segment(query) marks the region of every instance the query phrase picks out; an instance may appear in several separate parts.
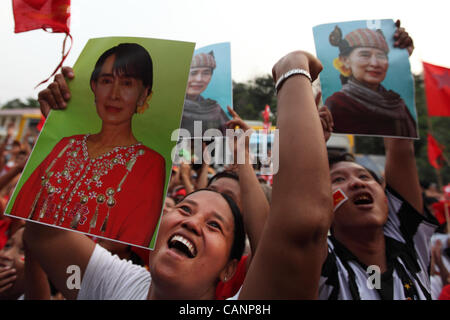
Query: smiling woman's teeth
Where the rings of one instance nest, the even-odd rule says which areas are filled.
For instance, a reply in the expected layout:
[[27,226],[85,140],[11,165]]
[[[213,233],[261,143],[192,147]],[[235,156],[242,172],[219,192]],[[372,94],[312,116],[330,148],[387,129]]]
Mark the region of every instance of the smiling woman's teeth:
[[174,246],[178,243],[177,242],[182,244],[188,250],[189,254],[190,257],[192,258],[196,256],[196,250],[194,245],[188,240],[182,236],[180,235],[174,235],[169,241],[169,245],[173,247]]

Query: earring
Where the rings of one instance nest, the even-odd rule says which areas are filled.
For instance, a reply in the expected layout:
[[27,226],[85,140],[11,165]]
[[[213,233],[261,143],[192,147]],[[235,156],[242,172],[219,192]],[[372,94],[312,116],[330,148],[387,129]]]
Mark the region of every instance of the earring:
[[149,95],[144,101],[142,104],[138,104],[136,109],[136,113],[141,114],[142,114],[146,111],[145,110],[149,108],[148,100],[149,102],[152,97],[153,93],[153,91],[151,91]]
[[147,101],[145,101],[145,102],[137,106],[136,111],[136,113],[141,114],[143,114],[144,113],[147,108],[148,110],[149,105]]

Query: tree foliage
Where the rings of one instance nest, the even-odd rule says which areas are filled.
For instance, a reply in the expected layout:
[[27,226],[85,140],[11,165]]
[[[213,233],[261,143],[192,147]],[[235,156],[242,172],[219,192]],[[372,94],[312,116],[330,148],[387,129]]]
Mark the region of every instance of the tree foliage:
[[39,104],[38,101],[32,98],[27,98],[25,102],[19,99],[14,99],[7,102],[1,106],[1,109],[14,109],[33,108],[39,108]]
[[261,114],[267,104],[269,105],[273,114],[276,114],[276,98],[273,80],[271,75],[267,74],[267,75],[259,77],[245,83],[241,83],[233,82],[233,104],[236,111],[243,119],[254,120],[262,120],[262,116]]

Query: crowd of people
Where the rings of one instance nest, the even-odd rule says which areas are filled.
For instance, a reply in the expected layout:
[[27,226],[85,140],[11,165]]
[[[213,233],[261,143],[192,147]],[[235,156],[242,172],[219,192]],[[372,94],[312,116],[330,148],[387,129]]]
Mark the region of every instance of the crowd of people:
[[[273,67],[272,74],[277,87],[279,143],[278,172],[272,179],[263,179],[265,173],[254,169],[247,141],[243,156],[245,161],[221,168],[214,168],[205,161],[198,165],[189,161],[173,166],[154,250],[148,250],[82,234],[2,216],[0,222],[0,299],[321,299],[358,300],[362,299],[401,300],[450,299],[450,234],[447,228],[446,202],[450,201],[450,191],[441,194],[420,183],[417,171],[412,140],[385,137],[386,166],[383,177],[356,163],[351,154],[327,153],[326,143],[333,131],[333,118],[327,108],[317,108],[321,95],[314,95],[311,85],[322,69],[321,61],[305,51],[295,51],[281,58]],[[8,135],[1,146],[1,205],[3,210],[30,151]],[[38,95],[44,117],[52,109],[63,109],[70,96],[66,80],[74,77],[72,68],[65,68],[52,84]],[[72,265],[79,266],[82,276],[80,288],[68,288],[67,283],[67,268]],[[412,39],[399,25],[395,37],[397,46],[412,52]],[[241,128],[244,133],[251,128],[230,108],[233,118],[226,123],[229,129]],[[336,207],[332,196],[336,190],[345,195],[345,200]],[[379,276],[378,281],[368,285],[373,275],[367,271],[375,266]],[[288,71],[302,69],[310,78],[302,74],[287,76]],[[443,217],[438,215],[437,203],[442,203],[444,210]],[[238,139],[250,139],[243,134]]]

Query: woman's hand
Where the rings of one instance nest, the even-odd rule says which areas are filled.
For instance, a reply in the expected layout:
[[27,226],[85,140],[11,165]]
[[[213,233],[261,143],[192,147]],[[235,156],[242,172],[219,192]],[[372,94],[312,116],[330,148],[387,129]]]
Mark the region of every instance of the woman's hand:
[[316,57],[309,53],[304,51],[295,51],[288,54],[279,60],[274,66],[272,70],[273,79],[275,83],[282,75],[290,70],[298,68],[304,69],[309,72],[313,81],[316,79],[323,68],[321,63]]
[[45,89],[39,92],[38,96],[38,100],[42,114],[47,117],[51,109],[65,109],[67,106],[67,101],[70,99],[71,95],[65,78],[72,79],[74,78],[73,68],[68,67],[62,67],[62,73],[56,75],[53,82]]
[[401,21],[400,23],[400,19],[395,22],[395,27],[396,25],[397,29],[394,35],[394,46],[402,49],[406,48],[409,54],[410,57],[414,49],[413,39],[409,36],[408,32],[405,31],[405,29],[400,27]]
[[[235,138],[233,142],[234,156],[235,163],[239,164],[243,164],[250,163],[250,159],[249,156],[250,152],[249,148],[250,142],[250,137],[254,130],[243,120],[240,117],[232,108],[228,106],[227,108],[229,112],[233,118],[226,123],[227,128],[235,130],[235,129],[242,130],[241,134]],[[239,156],[238,151],[242,151],[242,146],[244,146],[245,157],[244,159],[237,157]],[[242,163],[242,159],[245,162]],[[251,130],[251,132],[247,131]]]
[[0,294],[2,294],[13,286],[17,277],[17,273],[15,269],[14,268],[6,267],[0,267]]
[[238,114],[229,106],[227,106],[227,108],[229,112],[232,116],[233,118],[229,121],[226,124],[227,128],[231,129],[235,129],[236,127],[237,126],[245,132],[251,128],[246,122],[242,120]]
[[325,142],[327,142],[331,136],[331,135],[333,131],[334,124],[331,112],[329,110],[326,106],[319,107],[320,102],[322,95],[323,94],[319,91],[316,96],[315,98],[315,102],[318,109],[320,119],[325,139]]
[[331,135],[333,131],[333,127],[334,125],[332,115],[328,108],[325,106],[323,106],[318,110],[319,112],[320,119],[322,126],[325,139],[325,142],[327,142],[331,136]]

